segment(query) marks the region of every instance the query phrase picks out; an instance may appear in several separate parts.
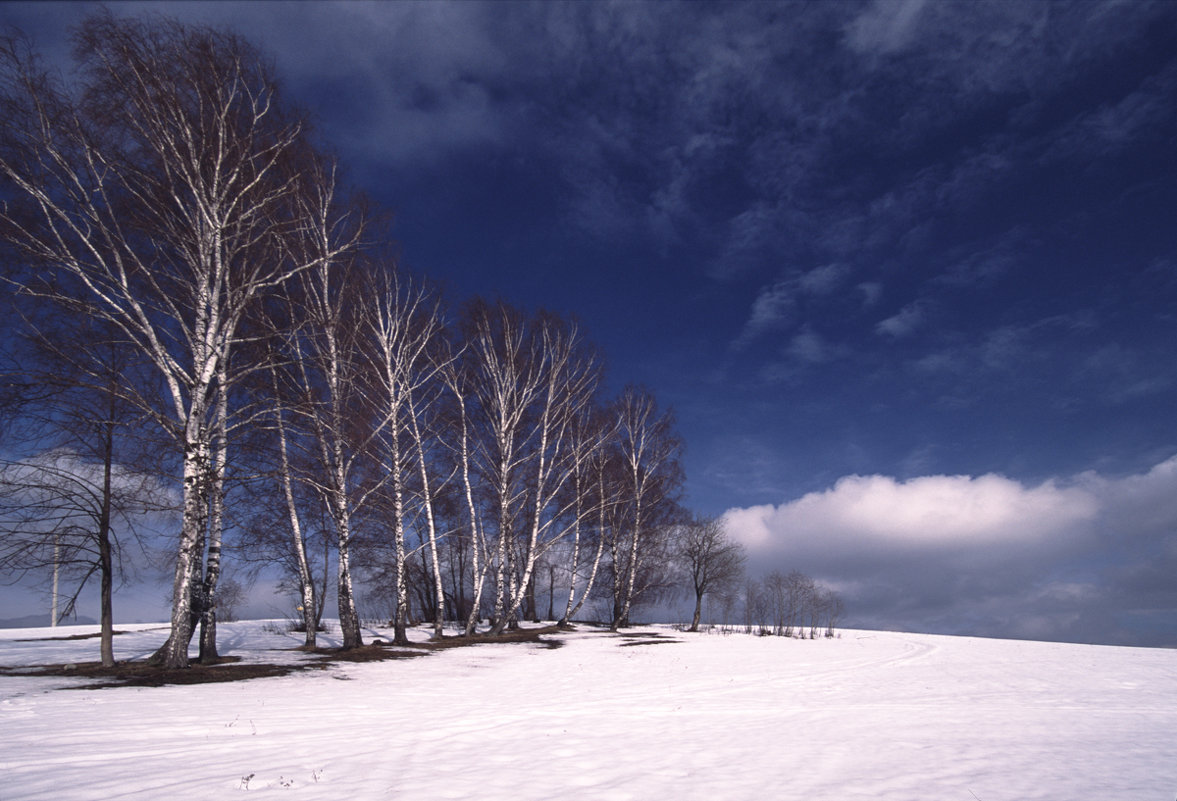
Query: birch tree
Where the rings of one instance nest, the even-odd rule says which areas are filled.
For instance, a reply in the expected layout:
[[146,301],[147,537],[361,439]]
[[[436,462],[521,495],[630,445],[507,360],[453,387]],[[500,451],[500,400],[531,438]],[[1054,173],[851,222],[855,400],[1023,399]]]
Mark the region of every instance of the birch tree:
[[306,531],[295,494],[295,472],[292,465],[290,427],[288,421],[289,416],[283,390],[278,378],[279,366],[271,362],[268,371],[273,393],[273,429],[277,460],[275,468],[276,479],[281,488],[282,503],[289,528],[290,553],[293,557],[293,571],[296,577],[305,634],[304,645],[308,648],[316,648],[319,605],[308,550]]
[[[572,542],[568,572],[568,593],[565,607],[557,624],[561,627],[567,627],[593,593],[607,540],[606,530],[616,511],[619,485],[610,469],[611,442],[616,433],[616,422],[608,418],[599,406],[593,405],[583,410],[576,421],[577,447],[582,450],[583,457],[575,462],[572,478],[572,489],[574,500]],[[583,572],[582,553],[585,544],[594,547],[579,598],[576,591]]]
[[94,314],[118,327],[159,372],[168,398],[163,422],[180,450],[183,511],[175,558],[171,635],[158,656],[167,667],[186,667],[194,622],[203,612],[192,605],[203,568],[202,542],[209,515],[210,483],[221,461],[214,451],[218,386],[235,378],[226,371],[242,317],[258,298],[278,288],[309,265],[278,256],[291,252],[280,241],[300,225],[289,200],[301,190],[299,176],[280,167],[304,136],[300,121],[283,111],[265,62],[252,47],[231,34],[169,22],[120,19],[106,12],[88,18],[75,38],[80,80],[67,88],[40,68],[26,43],[9,38],[1,48],[4,117],[0,171],[14,200],[0,211],[3,236],[32,260],[53,272],[24,288],[63,300],[82,299]]
[[364,373],[367,366],[361,344],[364,326],[362,293],[352,258],[319,259],[301,278],[297,292],[292,294],[293,318],[303,320],[302,326],[289,338],[290,357],[298,373],[299,389],[314,439],[317,461],[316,469],[304,479],[315,487],[328,511],[334,528],[337,565],[337,602],[344,650],[362,646],[351,555],[357,517],[371,501],[383,482],[372,478],[370,466],[376,439],[384,426],[381,412],[373,413]]
[[472,402],[466,405],[476,414],[476,452],[493,510],[489,516],[495,523],[494,567],[495,609],[492,634],[514,625],[533,581],[536,563],[547,549],[574,531],[575,494],[569,492],[577,467],[588,459],[589,448],[576,437],[576,422],[592,401],[599,378],[599,364],[583,341],[576,326],[544,313],[529,319],[506,304],[473,304],[467,312],[467,369]]
[[[471,597],[463,631],[464,637],[473,635],[481,614],[483,594],[491,563],[491,554],[488,546],[480,503],[476,502],[478,455],[482,450],[474,433],[477,402],[472,391],[475,381],[475,373],[468,347],[464,345],[459,353],[449,360],[441,375],[447,391],[447,397],[452,403],[448,427],[450,435],[446,438],[456,463],[457,475],[460,481],[461,504],[466,521],[466,540],[471,562]],[[464,573],[459,572],[458,581]]]
[[[512,615],[518,610],[528,589],[534,586],[536,562],[547,550],[570,534],[580,524],[580,516],[576,514],[579,501],[574,490],[575,477],[581,473],[593,450],[594,441],[579,436],[578,424],[593,402],[599,379],[599,364],[581,339],[578,327],[553,316],[543,315],[536,320],[542,361],[542,389],[536,400],[533,425],[529,434],[531,453],[525,477],[529,508],[518,588],[514,590],[507,614]],[[501,631],[504,623],[500,620],[494,631]]]
[[434,594],[434,633],[441,637],[441,612],[445,606],[438,555],[436,522],[433,505],[427,442],[422,425],[423,405],[433,394],[430,385],[445,365],[435,359],[442,332],[442,321],[438,302],[425,290],[399,278],[392,269],[378,272],[370,287],[368,311],[365,317],[373,349],[371,356],[378,406],[384,419],[380,439],[390,495],[394,545],[396,613],[394,617],[394,642],[399,645],[408,644],[406,628],[408,607],[406,527],[406,494],[410,471],[415,471],[420,482],[421,511],[424,516]]
[[681,444],[674,430],[672,414],[659,409],[655,398],[646,390],[631,386],[625,389],[615,405],[619,428],[617,449],[624,490],[624,523],[628,530],[624,551],[614,557],[615,585],[620,592],[620,597],[615,596],[614,615],[611,625],[612,630],[628,625],[644,557],[648,555],[659,526],[670,522],[667,515],[673,513],[682,478],[679,459]]
[[442,540],[449,535],[440,529],[441,511],[447,505],[438,501],[453,497],[447,493],[460,467],[444,457],[451,451],[442,442],[445,416],[439,409],[446,389],[441,378],[453,358],[452,352],[441,333],[440,309],[436,306],[422,318],[422,327],[436,329],[431,336],[432,341],[424,380],[409,392],[409,426],[418,470],[420,507],[424,513],[425,527],[434,597],[433,629],[435,638],[442,638],[446,603],[441,555]]
[[543,388],[539,342],[529,335],[524,318],[518,311],[502,303],[494,304],[477,301],[468,308],[464,322],[467,344],[464,379],[471,396],[463,405],[472,416],[473,444],[481,478],[487,489],[491,508],[488,517],[493,523],[494,540],[493,565],[495,626],[500,632],[505,625],[512,594],[508,582],[514,564],[507,564],[514,554],[513,535],[519,522],[524,491],[520,474],[527,457],[527,416]]

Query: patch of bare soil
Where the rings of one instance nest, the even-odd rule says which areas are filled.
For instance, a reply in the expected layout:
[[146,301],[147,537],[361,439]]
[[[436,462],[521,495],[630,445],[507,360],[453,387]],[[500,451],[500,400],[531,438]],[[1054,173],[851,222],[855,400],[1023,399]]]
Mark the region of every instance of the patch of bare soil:
[[471,636],[456,635],[414,644],[412,647],[434,650],[481,644],[516,643],[535,643],[549,649],[562,647],[563,641],[545,639],[543,635],[557,634],[573,630],[571,627],[562,629],[558,626],[553,625],[540,628],[527,628],[504,632],[498,635],[484,634],[475,634]]
[[394,648],[390,643],[378,640],[363,646],[346,650],[323,648],[317,648],[309,652],[319,656],[315,666],[324,666],[336,662],[345,662],[360,663],[418,657],[427,655],[427,653],[419,650],[407,650],[398,646]]
[[213,664],[193,663],[190,667],[177,669],[154,666],[144,662],[120,662],[111,667],[104,667],[98,662],[60,664],[21,668],[0,667],[0,674],[14,676],[79,678],[96,679],[94,683],[68,689],[93,689],[121,686],[155,687],[167,685],[185,685],[220,682],[284,675],[308,667],[296,665],[242,664],[238,657],[223,657]]
[[626,640],[621,643],[621,647],[640,646],[678,643],[682,641],[659,632],[618,632],[614,634]]
[[[81,640],[102,637],[100,632],[86,634],[79,634],[57,637],[30,638],[13,640],[16,642],[39,642],[58,641]],[[127,632],[118,630],[112,630],[112,636],[124,634]]]
[[680,640],[668,639],[635,639],[621,643],[620,647],[645,646],[667,644],[675,644],[681,642]]
[[[313,660],[296,664],[242,663],[239,657],[223,657],[213,664],[192,663],[188,668],[174,669],[151,665],[144,661],[120,662],[112,667],[104,667],[98,662],[59,664],[22,667],[0,667],[0,675],[40,677],[84,678],[96,681],[68,689],[96,689],[125,686],[151,687],[236,681],[281,676],[308,670],[324,670],[334,663],[363,663],[425,656],[435,650],[481,644],[532,642],[548,648],[559,648],[562,641],[544,639],[542,635],[562,631],[557,626],[512,631],[497,635],[456,636],[404,646],[394,646],[385,640],[376,640],[369,644],[348,650],[324,648],[298,648],[316,656]],[[66,639],[77,639],[97,635],[75,635]]]

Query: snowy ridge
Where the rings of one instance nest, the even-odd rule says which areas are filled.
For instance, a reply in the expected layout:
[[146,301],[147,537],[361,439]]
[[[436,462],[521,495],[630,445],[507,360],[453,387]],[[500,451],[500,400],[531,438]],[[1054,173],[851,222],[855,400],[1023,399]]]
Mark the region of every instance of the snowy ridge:
[[[553,637],[562,647],[517,643],[441,650],[419,659],[333,665],[329,669],[231,683],[63,691],[85,680],[0,675],[0,799],[210,799],[248,797],[307,799],[816,799],[1092,799],[1171,799],[1177,796],[1177,766],[1172,743],[1177,726],[1177,651],[846,630],[837,639],[797,640],[736,634],[686,634],[663,627],[641,627],[618,635],[585,627]],[[97,639],[43,639],[97,630],[83,626],[0,631],[0,666],[96,660]],[[258,662],[301,661],[301,635],[284,632],[278,622],[254,621],[221,625],[221,652]],[[168,633],[160,624],[117,626],[116,659],[139,658],[153,651]],[[391,633],[368,628],[365,638]]]

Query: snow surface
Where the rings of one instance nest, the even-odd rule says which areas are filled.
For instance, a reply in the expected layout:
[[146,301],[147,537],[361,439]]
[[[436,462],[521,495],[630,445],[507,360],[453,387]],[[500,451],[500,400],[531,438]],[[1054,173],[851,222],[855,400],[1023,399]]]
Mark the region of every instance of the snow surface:
[[[858,631],[812,641],[733,634],[688,634],[652,626],[616,636],[590,628],[557,637],[564,646],[554,650],[535,644],[498,644],[449,649],[411,660],[342,664],[282,677],[190,686],[61,690],[83,679],[0,676],[0,799],[214,799],[256,796],[287,799],[811,799],[1062,800],[1173,799],[1177,796],[1177,651]],[[96,630],[74,627],[0,631],[0,666],[97,660],[98,639],[20,641]],[[271,623],[222,624],[220,650],[254,661],[287,662],[307,657],[287,650],[302,640]],[[165,627],[138,625],[115,637],[116,659],[144,657],[167,637]]]

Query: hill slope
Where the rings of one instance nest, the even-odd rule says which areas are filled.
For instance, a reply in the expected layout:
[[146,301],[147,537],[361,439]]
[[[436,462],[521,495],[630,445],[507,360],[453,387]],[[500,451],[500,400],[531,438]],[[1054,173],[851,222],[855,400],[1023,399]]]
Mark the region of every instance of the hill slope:
[[[646,627],[618,636],[590,629],[559,636],[562,648],[522,643],[446,649],[418,659],[333,666],[274,678],[209,685],[64,691],[52,689],[83,680],[0,676],[0,766],[5,774],[3,799],[222,798],[241,791],[299,799],[814,799],[982,799],[1172,799],[1177,789],[1172,739],[1177,727],[1177,651],[850,631],[836,639],[805,641],[712,634],[691,635]],[[71,632],[61,629],[0,631],[0,665],[96,659],[97,640],[42,640]],[[222,625],[222,650],[255,661],[297,661],[308,657],[290,650],[299,640],[255,621]],[[115,638],[118,659],[146,655],[167,636],[163,627],[134,626]]]

